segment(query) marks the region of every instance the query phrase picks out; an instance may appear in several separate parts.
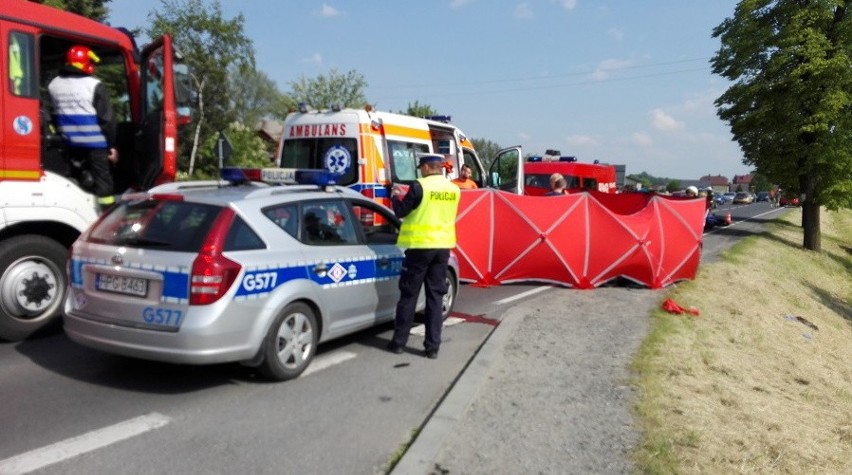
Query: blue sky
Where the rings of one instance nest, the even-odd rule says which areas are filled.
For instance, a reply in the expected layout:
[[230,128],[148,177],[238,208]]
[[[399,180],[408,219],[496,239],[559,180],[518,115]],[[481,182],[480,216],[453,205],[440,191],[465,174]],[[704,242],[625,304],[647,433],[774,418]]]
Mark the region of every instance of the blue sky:
[[[401,111],[417,100],[448,116],[470,137],[488,139],[502,146],[523,145],[525,153],[541,153],[551,148],[584,161],[596,160],[627,165],[627,174],[645,172],[658,176],[686,179],[719,174],[729,177],[750,172],[726,124],[717,118],[713,102],[730,85],[725,79],[712,74],[709,60],[719,48],[718,40],[710,37],[713,28],[734,13],[735,0],[647,0],[643,1],[541,0],[429,0],[405,1],[221,0],[225,18],[244,14],[246,35],[254,41],[257,64],[285,93],[300,76],[311,78],[335,69],[342,73],[355,69],[367,79],[366,97],[378,110]],[[161,6],[159,0],[113,0],[109,5],[112,25],[134,27],[146,24],[148,12]]]

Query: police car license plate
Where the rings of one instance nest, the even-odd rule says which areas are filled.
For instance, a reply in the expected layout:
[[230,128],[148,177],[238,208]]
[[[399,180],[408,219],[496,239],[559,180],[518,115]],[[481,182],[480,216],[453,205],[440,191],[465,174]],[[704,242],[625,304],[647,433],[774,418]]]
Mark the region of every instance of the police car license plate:
[[148,286],[148,281],[145,279],[111,275],[109,274],[97,274],[96,283],[96,288],[101,291],[110,292],[143,297],[147,296]]

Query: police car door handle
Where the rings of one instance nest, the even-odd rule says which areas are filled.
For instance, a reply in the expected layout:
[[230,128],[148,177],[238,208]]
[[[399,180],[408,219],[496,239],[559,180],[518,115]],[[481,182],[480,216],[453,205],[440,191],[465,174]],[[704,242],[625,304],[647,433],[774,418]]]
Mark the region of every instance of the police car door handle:
[[389,259],[385,257],[378,259],[377,263],[380,268],[385,268],[389,267],[390,263]]
[[325,263],[319,263],[314,267],[313,271],[316,273],[324,273],[328,271],[328,268]]

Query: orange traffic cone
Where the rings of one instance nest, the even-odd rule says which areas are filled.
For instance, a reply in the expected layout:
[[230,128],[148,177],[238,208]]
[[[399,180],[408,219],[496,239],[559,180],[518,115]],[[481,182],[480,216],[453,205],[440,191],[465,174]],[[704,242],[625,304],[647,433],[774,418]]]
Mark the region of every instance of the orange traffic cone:
[[730,225],[732,224],[732,220],[731,213],[729,212],[727,212],[725,219],[725,221],[726,225]]

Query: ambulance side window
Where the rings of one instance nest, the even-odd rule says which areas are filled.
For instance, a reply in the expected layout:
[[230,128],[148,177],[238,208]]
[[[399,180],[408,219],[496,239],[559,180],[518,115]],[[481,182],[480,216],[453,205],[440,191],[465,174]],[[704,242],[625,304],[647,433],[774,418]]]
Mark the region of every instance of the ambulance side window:
[[399,141],[388,141],[388,147],[392,162],[392,167],[393,181],[398,182],[409,182],[417,179],[417,168],[418,154],[426,154],[430,152],[427,144],[403,142]]
[[9,91],[16,96],[32,98],[38,98],[38,93],[37,80],[35,72],[34,43],[34,39],[32,35],[19,32],[9,32],[9,54],[8,75]]

